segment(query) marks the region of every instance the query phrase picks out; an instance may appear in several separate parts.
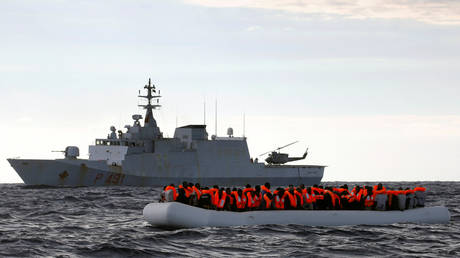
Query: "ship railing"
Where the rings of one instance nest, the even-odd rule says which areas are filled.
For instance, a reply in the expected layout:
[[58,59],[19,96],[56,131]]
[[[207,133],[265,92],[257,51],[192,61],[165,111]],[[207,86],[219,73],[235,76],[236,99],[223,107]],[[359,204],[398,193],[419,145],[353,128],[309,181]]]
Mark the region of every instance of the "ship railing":
[[247,138],[243,137],[216,137],[215,140],[224,141],[243,141]]

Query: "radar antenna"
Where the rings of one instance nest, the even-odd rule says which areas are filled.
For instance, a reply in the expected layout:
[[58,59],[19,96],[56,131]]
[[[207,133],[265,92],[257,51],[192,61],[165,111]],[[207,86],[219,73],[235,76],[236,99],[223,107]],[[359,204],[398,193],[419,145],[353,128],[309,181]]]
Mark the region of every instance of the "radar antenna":
[[[138,97],[142,98],[146,98],[148,102],[146,105],[139,105],[139,107],[146,109],[146,114],[144,122],[144,126],[149,127],[151,126],[156,127],[156,122],[153,117],[153,110],[159,109],[161,106],[159,103],[159,98],[161,98],[160,91],[159,89],[157,94],[157,91],[155,85],[151,83],[151,79],[149,78],[148,84],[143,87],[147,90],[147,95],[139,95]],[[152,104],[152,102],[155,98],[156,99],[156,104],[154,100]]]

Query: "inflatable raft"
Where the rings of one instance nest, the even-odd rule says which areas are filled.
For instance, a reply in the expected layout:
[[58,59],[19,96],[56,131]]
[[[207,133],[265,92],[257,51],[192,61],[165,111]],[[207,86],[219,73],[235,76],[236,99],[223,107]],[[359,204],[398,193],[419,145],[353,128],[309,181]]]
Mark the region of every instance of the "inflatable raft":
[[176,202],[170,202],[166,203],[151,203],[146,206],[143,211],[144,218],[153,226],[162,227],[182,228],[201,227],[219,227],[249,225],[280,224],[294,224],[310,226],[332,226],[355,225],[381,225],[397,223],[428,223],[433,224],[448,223],[450,220],[450,214],[447,208],[440,206],[419,208],[402,211],[379,211],[357,210],[281,210],[234,212],[209,210],[191,206]]

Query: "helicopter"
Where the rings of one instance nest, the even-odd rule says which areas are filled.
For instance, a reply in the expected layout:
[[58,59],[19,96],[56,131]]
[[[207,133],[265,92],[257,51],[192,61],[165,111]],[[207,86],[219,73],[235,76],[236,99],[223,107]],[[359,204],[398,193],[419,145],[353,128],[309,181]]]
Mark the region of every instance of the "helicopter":
[[280,150],[294,144],[298,142],[299,141],[295,141],[282,147],[278,147],[278,148],[272,151],[266,152],[258,156],[263,156],[267,154],[268,154],[268,157],[264,160],[269,164],[280,165],[289,162],[305,159],[308,154],[308,147],[302,157],[289,157],[289,154],[285,153],[280,153]]

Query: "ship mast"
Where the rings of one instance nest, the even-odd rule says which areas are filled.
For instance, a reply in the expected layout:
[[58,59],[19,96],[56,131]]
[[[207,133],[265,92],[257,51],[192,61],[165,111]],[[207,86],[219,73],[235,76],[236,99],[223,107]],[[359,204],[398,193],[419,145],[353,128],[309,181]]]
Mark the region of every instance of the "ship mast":
[[143,108],[146,109],[146,113],[144,123],[144,127],[157,127],[157,124],[153,116],[153,110],[159,109],[161,106],[159,103],[159,98],[161,98],[159,89],[158,91],[158,95],[157,93],[155,85],[151,83],[151,79],[149,78],[148,84],[143,87],[147,90],[147,94],[146,96],[140,95],[138,97],[144,98],[148,101],[146,105],[138,105]]

